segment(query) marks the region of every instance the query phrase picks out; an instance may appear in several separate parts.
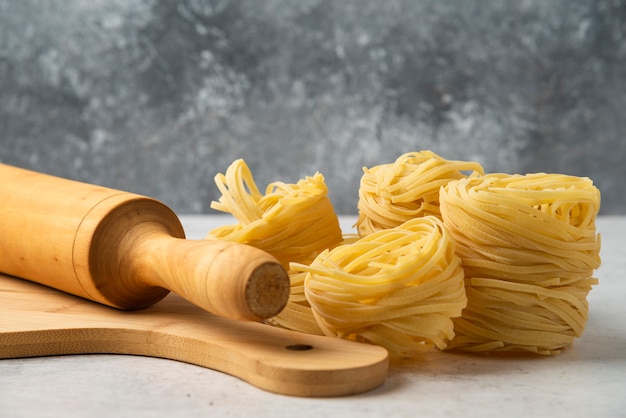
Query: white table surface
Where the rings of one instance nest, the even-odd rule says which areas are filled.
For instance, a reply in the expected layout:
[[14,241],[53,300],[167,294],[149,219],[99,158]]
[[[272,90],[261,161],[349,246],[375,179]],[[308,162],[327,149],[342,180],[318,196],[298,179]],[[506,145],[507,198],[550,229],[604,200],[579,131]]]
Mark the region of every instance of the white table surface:
[[[498,358],[479,355],[433,353],[420,360],[393,366],[384,385],[372,391],[349,397],[314,399],[283,396],[266,392],[228,375],[197,366],[164,359],[119,355],[80,355],[0,360],[0,417],[125,417],[162,416],[166,417],[227,416],[281,417],[418,416],[428,417],[455,416],[473,417],[506,416],[626,417],[626,217],[600,217],[597,224],[602,236],[602,267],[595,273],[601,282],[589,293],[590,315],[584,335],[560,355],[549,357]],[[209,229],[230,219],[217,216],[180,216],[189,238],[202,238]],[[342,217],[343,230],[350,229],[353,217]]]

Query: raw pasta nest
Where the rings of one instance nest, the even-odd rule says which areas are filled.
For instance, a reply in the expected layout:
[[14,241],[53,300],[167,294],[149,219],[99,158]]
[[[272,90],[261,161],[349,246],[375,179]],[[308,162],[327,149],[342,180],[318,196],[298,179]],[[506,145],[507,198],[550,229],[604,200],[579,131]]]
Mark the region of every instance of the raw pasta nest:
[[393,163],[364,170],[359,191],[358,235],[343,237],[321,173],[301,180],[297,184],[271,183],[264,196],[257,190],[250,171],[241,159],[215,178],[223,197],[211,207],[233,214],[240,224],[217,228],[210,232],[208,238],[233,240],[257,246],[276,256],[290,270],[291,292],[286,308],[267,323],[303,332],[369,342],[388,348],[393,358],[411,356],[430,347],[478,352],[520,350],[543,354],[555,354],[583,333],[588,313],[587,294],[598,281],[591,274],[600,266],[600,239],[594,225],[600,204],[600,193],[590,179],[558,174],[485,174],[478,163],[445,160],[430,151],[404,154]]
[[[412,219],[398,227],[373,233],[352,243],[338,246],[331,250],[324,251],[309,265],[291,263],[291,271],[304,273],[303,288],[319,330],[326,335],[378,344],[388,349],[392,355],[409,356],[434,346],[442,350],[454,335],[452,317],[459,316],[466,303],[462,268],[450,235],[439,219],[433,216]],[[304,325],[311,326],[310,316]]]
[[403,154],[392,163],[380,165],[370,168],[363,168],[364,173],[360,182],[358,207],[359,211],[359,216],[357,220],[357,228],[359,235],[364,236],[379,230],[395,227],[412,218],[430,215],[440,217],[439,202],[439,189],[450,181],[466,177],[463,171],[471,171],[484,174],[482,166],[476,162],[454,161],[447,160],[430,151],[422,151]]
[[440,198],[442,218],[454,237],[465,270],[468,305],[461,318],[455,318],[455,337],[447,348],[471,351],[489,351],[524,350],[542,354],[552,354],[572,343],[574,338],[582,334],[588,315],[587,294],[598,280],[590,276],[600,265],[600,239],[596,234],[595,221],[600,205],[600,192],[589,179],[558,174],[537,173],[525,175],[489,174],[484,176],[474,176],[449,183],[442,189]]
[[214,179],[222,195],[217,202],[212,202],[211,208],[232,214],[239,223],[234,225],[221,226],[210,231],[206,238],[234,241],[251,245],[266,251],[275,257],[287,268],[290,261],[309,262],[321,251],[342,242],[342,233],[337,216],[328,195],[328,190],[321,173],[300,180],[295,184],[288,184],[281,182],[273,182],[267,186],[265,195],[260,193],[246,163],[241,159],[232,162],[225,174],[218,174]]

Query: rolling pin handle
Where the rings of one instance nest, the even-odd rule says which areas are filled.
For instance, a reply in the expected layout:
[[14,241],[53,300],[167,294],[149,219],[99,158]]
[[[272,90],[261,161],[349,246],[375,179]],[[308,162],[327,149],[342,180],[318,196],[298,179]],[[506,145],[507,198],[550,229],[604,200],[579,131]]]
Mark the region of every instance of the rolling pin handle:
[[144,229],[148,232],[134,231],[129,235],[130,240],[121,246],[125,255],[121,262],[128,267],[124,270],[129,277],[122,277],[123,281],[135,281],[168,289],[210,312],[229,318],[260,321],[276,315],[285,307],[289,296],[290,286],[288,274],[276,259],[262,250],[246,245],[232,242],[204,240],[189,240],[171,237],[164,231],[159,231],[158,225],[138,224],[134,229]]

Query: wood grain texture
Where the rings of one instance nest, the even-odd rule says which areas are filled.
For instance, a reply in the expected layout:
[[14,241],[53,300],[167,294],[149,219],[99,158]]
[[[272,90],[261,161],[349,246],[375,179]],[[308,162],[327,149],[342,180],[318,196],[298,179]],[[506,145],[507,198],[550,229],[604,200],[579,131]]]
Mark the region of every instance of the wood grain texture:
[[388,353],[380,347],[338,339],[303,334],[254,322],[238,321],[213,315],[191,304],[184,299],[172,293],[160,302],[146,309],[128,312],[105,306],[34,283],[0,274],[0,358],[12,358],[69,354],[110,353],[150,356],[182,361],[217,370],[237,377],[267,391],[294,396],[317,397],[350,395],[366,391],[382,385],[388,375]]

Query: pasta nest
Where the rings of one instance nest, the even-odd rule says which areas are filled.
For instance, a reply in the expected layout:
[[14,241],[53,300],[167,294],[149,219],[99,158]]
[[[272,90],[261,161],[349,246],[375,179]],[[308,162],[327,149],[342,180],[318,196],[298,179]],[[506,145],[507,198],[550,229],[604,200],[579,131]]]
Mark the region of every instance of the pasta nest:
[[[463,281],[464,274],[450,234],[439,219],[434,215],[410,220],[395,228],[379,231],[368,236],[323,252],[309,265],[292,263],[291,268],[310,306],[309,313],[303,300],[291,300],[288,309],[299,312],[302,328],[332,336],[358,341],[370,342],[385,347],[392,356],[411,356],[434,346],[442,350],[454,335],[452,318],[460,315],[467,302]],[[287,321],[295,319],[286,310]]]
[[538,173],[523,175],[493,174],[473,176],[448,183],[441,191],[440,199],[442,219],[453,235],[465,271],[468,305],[461,317],[455,319],[455,337],[448,347],[469,351],[491,351],[524,350],[542,354],[556,353],[582,334],[588,315],[587,294],[598,280],[591,275],[600,265],[600,237],[596,234],[595,221],[600,205],[600,193],[590,179],[559,174]]
[[358,206],[359,214],[356,225],[359,235],[364,236],[379,230],[391,228],[399,225],[410,219],[422,216],[432,215],[440,217],[439,200],[439,189],[450,181],[467,177],[462,171],[470,171],[484,174],[483,166],[476,162],[456,161],[446,160],[431,151],[423,151],[406,153],[397,158],[393,163],[380,165],[370,168],[363,168],[364,173],[360,182]]
[[342,241],[342,233],[336,213],[328,195],[328,190],[321,173],[300,180],[295,184],[276,182],[269,184],[264,195],[258,190],[249,168],[243,159],[233,161],[224,174],[215,175],[215,182],[222,194],[218,201],[211,204],[211,208],[232,214],[239,223],[218,227],[210,231],[206,238],[234,241],[254,246],[271,254],[287,269],[289,262],[310,262],[323,250],[334,246]]

